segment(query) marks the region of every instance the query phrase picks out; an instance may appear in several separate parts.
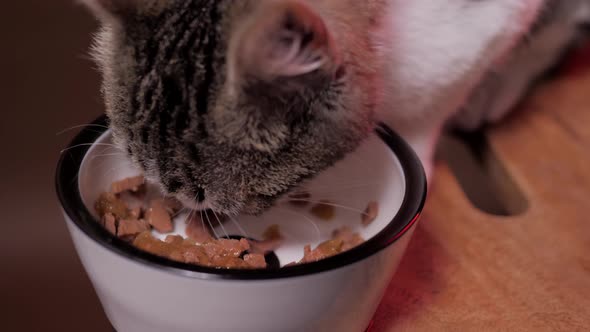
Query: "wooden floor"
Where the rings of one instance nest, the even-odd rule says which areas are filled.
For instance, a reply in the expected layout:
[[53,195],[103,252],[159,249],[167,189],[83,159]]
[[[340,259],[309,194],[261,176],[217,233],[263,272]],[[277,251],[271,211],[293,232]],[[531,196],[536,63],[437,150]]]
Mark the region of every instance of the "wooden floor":
[[503,192],[509,210],[517,215],[499,216],[482,212],[468,199],[447,163],[443,161],[438,162],[435,177],[423,217],[396,276],[392,282],[376,315],[371,332],[416,331],[590,331],[590,65],[571,68],[560,78],[539,88],[510,119],[486,132],[491,155],[485,158],[489,165],[488,171],[499,180],[498,192]]

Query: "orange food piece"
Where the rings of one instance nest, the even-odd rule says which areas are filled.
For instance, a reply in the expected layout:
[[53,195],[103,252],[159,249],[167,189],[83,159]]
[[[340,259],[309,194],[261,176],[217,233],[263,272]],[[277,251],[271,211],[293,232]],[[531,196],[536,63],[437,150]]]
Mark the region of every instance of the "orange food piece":
[[[111,186],[111,192],[103,193],[95,203],[95,208],[100,216],[100,222],[110,233],[130,241],[139,249],[173,260],[181,262],[219,268],[267,268],[265,258],[261,253],[249,252],[252,248],[249,241],[245,239],[236,240],[232,239],[214,239],[209,232],[209,228],[203,225],[199,216],[193,217],[187,226],[186,232],[189,239],[176,235],[169,235],[162,241],[154,237],[151,232],[151,227],[162,233],[173,232],[172,216],[182,208],[182,204],[174,199],[168,198],[151,200],[147,207],[136,191],[143,191],[146,187],[143,176],[138,176],[115,182]],[[281,238],[277,225],[266,230],[265,237],[276,239]],[[204,215],[209,217],[212,222],[225,222],[226,216],[217,216],[211,211],[203,211]]]
[[138,248],[159,256],[181,262],[206,266],[222,268],[257,268],[261,266],[260,257],[255,255],[245,255],[243,260],[240,256],[249,248],[248,241],[244,239],[238,240],[223,239],[215,240],[200,244],[188,239],[173,235],[167,237],[164,241],[154,238],[150,232],[143,232],[136,237],[133,243]]
[[280,231],[279,225],[275,224],[273,224],[268,227],[263,233],[263,239],[266,240],[273,240],[282,239],[283,237]]
[[[353,248],[364,242],[364,240],[358,233],[354,233],[346,226],[334,231],[332,235],[332,239],[320,243],[316,248],[312,250],[310,245],[306,245],[304,248],[304,256],[297,264],[312,262],[318,261],[338,254]],[[288,266],[294,265],[292,262]]]
[[359,233],[353,232],[349,227],[345,226],[341,228],[334,230],[332,234],[332,238],[338,240],[342,240],[343,242],[341,249],[341,253],[342,252],[349,250],[361,244],[365,241],[360,235]]
[[244,260],[250,267],[263,269],[267,267],[267,264],[263,255],[261,254],[247,254],[244,256]]
[[251,245],[250,253],[252,253],[264,255],[279,248],[283,241],[283,237],[280,231],[279,226],[275,224],[268,227],[264,232],[262,241],[253,241],[249,244]]
[[258,241],[253,241],[250,243],[251,249],[248,251],[251,253],[261,254],[264,255],[275,250],[279,248],[282,243],[283,239],[279,239],[268,240]]
[[197,242],[205,242],[213,239],[212,234],[211,236],[210,228],[203,222],[199,216],[191,217],[186,226],[185,230],[187,237],[196,241]]
[[135,207],[128,210],[128,217],[131,219],[138,219],[141,217],[142,211],[141,207],[139,206]]
[[159,233],[168,233],[173,231],[173,226],[170,214],[166,207],[164,200],[160,199],[156,199],[151,201],[149,207],[145,212],[145,220],[156,229]]
[[334,218],[335,214],[335,211],[334,206],[332,206],[330,201],[324,200],[321,201],[321,202],[313,206],[311,210],[311,213],[322,220],[329,221]]
[[119,221],[117,231],[117,235],[120,237],[133,236],[146,231],[150,230],[150,226],[148,222],[142,219],[125,219]]
[[213,240],[206,242],[201,245],[205,250],[209,257],[227,256],[234,257],[239,257],[243,252],[248,250],[250,247],[249,242],[243,238],[239,240],[231,239],[221,239]]
[[129,211],[127,205],[114,194],[112,193],[102,193],[98,199],[95,204],[95,209],[100,216],[102,217],[107,214],[111,214],[117,219],[124,219],[128,217]]
[[166,209],[168,210],[170,214],[173,214],[181,210],[183,206],[182,203],[177,200],[173,198],[168,197],[163,199]]
[[312,250],[310,245],[306,245],[304,248],[304,258],[298,263],[304,263],[318,261],[335,255],[342,252],[343,241],[340,239],[333,239],[320,243],[316,248]]
[[145,185],[145,181],[144,177],[140,175],[140,176],[131,177],[123,179],[119,181],[113,182],[111,185],[111,193],[118,194],[126,191],[137,192],[142,191]]
[[116,235],[117,233],[116,219],[114,215],[110,213],[105,213],[101,219],[101,220],[104,226],[111,234]]
[[376,201],[373,201],[369,202],[366,208],[361,216],[361,223],[366,226],[370,224],[376,219],[378,215],[379,209],[378,203]]

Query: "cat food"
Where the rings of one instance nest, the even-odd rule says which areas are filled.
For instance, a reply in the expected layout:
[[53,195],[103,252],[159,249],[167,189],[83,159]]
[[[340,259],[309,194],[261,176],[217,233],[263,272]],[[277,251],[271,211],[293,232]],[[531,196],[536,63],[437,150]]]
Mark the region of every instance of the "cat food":
[[135,206],[137,207],[129,208],[128,211],[128,215],[132,220],[139,219],[142,215],[143,212],[140,206]]
[[341,253],[342,252],[349,250],[361,244],[365,241],[360,235],[359,233],[353,232],[348,226],[344,226],[340,228],[333,231],[332,236],[333,240],[342,241]]
[[263,232],[263,236],[264,240],[274,240],[281,239],[283,238],[281,232],[280,234],[280,230],[279,225],[275,224],[270,226]]
[[[170,235],[163,241],[152,236],[151,232],[152,228],[161,233],[168,233],[173,231],[172,215],[181,209],[181,205],[178,201],[171,199],[152,199],[147,206],[143,202],[140,206],[130,207],[132,195],[128,195],[142,192],[145,186],[143,177],[134,177],[115,182],[111,186],[111,191],[101,194],[95,204],[95,209],[100,216],[101,224],[112,234],[131,242],[137,247],[153,254],[184,263],[223,268],[266,268],[266,263],[263,253],[267,250],[260,250],[261,253],[251,252],[249,240],[215,239],[211,236],[209,227],[205,227],[200,217],[193,217],[186,226],[187,239],[174,235]],[[272,250],[278,246],[271,241],[277,241],[280,236],[278,228],[269,228],[267,233],[268,241],[265,248]],[[211,218],[216,222],[223,222],[224,218],[204,212],[204,216]]]
[[[215,239],[211,233],[211,223],[223,223],[226,219],[209,211],[204,211],[200,214],[191,214],[186,225],[186,238],[176,235],[168,235],[163,241],[154,237],[151,232],[152,228],[160,233],[171,233],[174,229],[172,218],[182,207],[181,203],[173,199],[155,199],[145,202],[146,183],[142,175],[114,182],[111,186],[111,191],[101,194],[95,203],[95,208],[100,217],[100,224],[112,234],[130,242],[138,248],[159,256],[183,263],[222,268],[266,268],[265,255],[279,248],[284,240],[278,225],[271,225],[265,230],[261,241],[243,239]],[[334,231],[330,240],[321,243],[313,250],[310,245],[305,246],[302,260],[287,265],[287,266],[317,261],[340,253],[355,247],[364,242],[362,237],[346,226]],[[310,213],[323,220],[332,220],[335,215],[334,205],[326,199],[311,207]],[[378,206],[376,202],[370,202],[362,215],[362,225],[368,225],[378,216]],[[311,195],[307,192],[299,191],[289,196],[293,205],[306,206]]]
[[133,244],[138,248],[156,255],[176,261],[185,263],[211,267],[234,268],[266,268],[266,263],[263,256],[258,254],[246,254],[242,259],[241,256],[250,248],[248,240],[243,239],[239,240],[225,239],[212,240],[204,243],[198,243],[190,239],[185,239],[180,236],[174,235],[168,235],[164,241],[157,239],[149,232],[143,232],[136,237]]
[[266,268],[267,264],[264,255],[260,254],[246,254],[243,259],[245,263],[247,263],[250,267],[255,268]]
[[183,206],[182,205],[178,200],[171,198],[165,198],[164,197],[163,202],[167,210],[172,214],[173,214],[181,210]]
[[333,219],[335,215],[335,211],[334,207],[331,202],[326,200],[323,200],[316,204],[312,207],[310,212],[317,217],[323,220],[328,221],[332,220]]
[[312,250],[310,245],[306,245],[304,248],[304,257],[298,262],[295,264],[299,264],[318,261],[335,255],[351,249],[359,245],[365,241],[358,233],[354,233],[347,227],[342,227],[342,228],[335,230],[332,235],[332,239],[326,241],[319,244],[316,248]]
[[116,223],[116,219],[114,215],[111,213],[107,213],[102,216],[101,220],[102,224],[111,234],[116,235],[117,235]]
[[379,206],[378,208],[378,203],[374,201],[370,201],[361,216],[361,222],[364,226],[368,226],[369,225],[377,218],[378,214]]
[[160,233],[169,233],[173,231],[173,226],[171,218],[171,211],[167,207],[165,201],[161,199],[155,199],[150,202],[149,207],[145,212],[145,218],[150,225]]
[[100,216],[102,217],[109,214],[118,219],[123,219],[127,218],[130,214],[129,208],[126,203],[121,200],[116,194],[110,192],[101,194],[95,204],[95,209]]
[[140,219],[124,219],[119,221],[117,229],[117,235],[120,237],[134,236],[142,232],[150,230],[150,225],[146,220]]
[[283,241],[283,237],[280,231],[279,226],[275,224],[268,227],[264,232],[262,241],[254,241],[250,242],[251,248],[250,252],[264,255],[275,250],[279,248]]
[[135,192],[139,192],[145,190],[145,181],[144,177],[140,175],[140,176],[131,177],[118,181],[112,183],[110,192],[114,194],[118,194],[122,193],[126,191]]
[[203,219],[204,222],[208,223],[217,224],[217,223],[222,224],[226,222],[227,221],[227,217],[223,215],[218,214],[209,209],[206,209],[208,210],[199,211],[199,217]]
[[187,237],[195,241],[200,243],[209,241],[213,239],[213,237],[209,229],[201,218],[197,216],[192,216],[188,221],[185,230]]

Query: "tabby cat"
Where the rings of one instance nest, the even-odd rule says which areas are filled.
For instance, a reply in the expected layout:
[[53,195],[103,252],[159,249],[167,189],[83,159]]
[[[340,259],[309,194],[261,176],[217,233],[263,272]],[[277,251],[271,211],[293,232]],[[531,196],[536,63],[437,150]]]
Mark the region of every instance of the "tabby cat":
[[532,81],[558,60],[564,49],[582,36],[582,27],[590,18],[590,0],[151,0],[82,0],[102,22],[93,52],[104,76],[103,89],[107,112],[116,142],[146,174],[149,179],[160,184],[165,193],[178,197],[185,205],[200,209],[208,208],[227,214],[262,212],[284,194],[353,151],[372,131],[377,122],[384,122],[404,136],[420,156],[429,175],[433,147],[443,127],[449,124],[473,129],[486,122],[498,120],[518,101]]

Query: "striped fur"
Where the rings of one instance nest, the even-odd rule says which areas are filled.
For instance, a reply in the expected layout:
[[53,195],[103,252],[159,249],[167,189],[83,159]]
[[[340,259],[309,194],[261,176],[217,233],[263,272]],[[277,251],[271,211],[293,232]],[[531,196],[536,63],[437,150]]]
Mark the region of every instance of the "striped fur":
[[107,109],[116,141],[166,194],[174,195],[193,208],[210,208],[223,213],[259,213],[292,188],[326,168],[356,148],[372,129],[377,119],[386,123],[404,136],[421,158],[429,176],[435,143],[445,123],[471,129],[499,120],[525,94],[531,82],[557,61],[566,46],[579,37],[578,26],[590,20],[590,0],[179,0],[79,0],[86,3],[103,22],[94,53],[104,76],[103,87]]
[[[189,206],[200,208],[211,208],[219,212],[233,214],[240,212],[259,213],[269,206],[281,195],[311,176],[328,167],[355,148],[373,128],[374,76],[369,65],[356,65],[352,60],[358,54],[342,52],[328,60],[330,65],[302,75],[260,78],[247,68],[231,68],[242,76],[228,79],[229,66],[236,62],[229,46],[236,33],[254,16],[266,0],[205,0],[171,1],[147,14],[138,10],[112,11],[104,21],[106,26],[98,38],[94,53],[104,72],[104,90],[108,113],[117,143],[125,148],[135,163],[145,171],[147,177],[161,185],[164,192],[178,197]],[[273,10],[269,15],[278,15],[278,22],[292,14],[291,8]],[[362,83],[362,87],[351,85],[351,81]],[[357,45],[369,38],[360,36]]]

